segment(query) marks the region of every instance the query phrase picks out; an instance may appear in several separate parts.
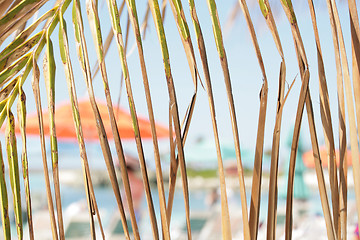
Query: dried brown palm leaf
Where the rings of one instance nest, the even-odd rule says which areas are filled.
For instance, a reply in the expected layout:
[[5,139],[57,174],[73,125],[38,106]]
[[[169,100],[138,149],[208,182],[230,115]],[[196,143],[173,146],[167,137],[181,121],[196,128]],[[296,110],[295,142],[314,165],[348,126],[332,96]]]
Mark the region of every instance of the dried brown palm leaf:
[[25,129],[26,129],[26,97],[25,93],[20,86],[19,91],[19,98],[17,110],[18,120],[19,122],[22,141],[22,152],[21,157],[23,173],[24,185],[26,201],[27,217],[28,226],[29,234],[29,238],[30,240],[34,240],[34,232],[32,214],[32,210],[31,199],[29,179],[28,164],[27,145]]
[[12,0],[12,3],[8,10],[8,11],[16,7],[22,0]]
[[[42,0],[38,1],[34,0],[26,0],[28,1],[23,1],[4,15],[0,20],[0,39],[4,39],[14,32],[15,31],[21,26],[30,18],[34,15],[33,14],[47,2],[47,0]],[[2,42],[3,41],[0,41],[0,46]]]
[[344,90],[343,81],[343,75],[342,71],[340,55],[338,37],[335,25],[332,8],[331,7],[330,2],[328,2],[328,9],[330,17],[331,28],[334,47],[335,59],[337,75],[337,88],[338,102],[339,134],[340,161],[339,172],[339,194],[340,192],[339,201],[340,209],[343,209],[340,213],[340,221],[341,235],[346,237],[346,233],[347,201],[347,143],[346,135],[345,110]]
[[[352,42],[352,65],[354,96],[357,121],[358,136],[359,136],[360,116],[360,54],[360,39],[359,41],[360,33],[359,22],[358,18],[356,2],[353,0],[349,0],[348,2],[350,17],[351,40]],[[347,166],[346,161],[342,161],[340,165],[340,176],[343,181],[340,184],[340,188],[343,189],[340,196],[340,208],[345,210],[340,212],[341,224],[341,232],[344,239],[346,238],[347,228],[347,214],[346,210],[347,206],[347,201],[346,176]]]
[[97,104],[95,98],[91,75],[87,49],[84,32],[83,25],[83,20],[81,14],[80,1],[75,0],[73,7],[73,23],[75,31],[75,37],[77,46],[77,50],[79,59],[81,65],[88,91],[91,105],[96,121],[99,138],[101,147],[105,162],[108,172],[111,184],[119,210],[120,216],[126,239],[130,239],[130,236],[127,224],[126,219],[125,213],[119,188],[115,171],[115,169],[107,137]]
[[17,146],[15,134],[15,120],[10,108],[7,108],[8,121],[5,136],[6,134],[6,149],[8,161],[10,183],[12,191],[13,201],[13,210],[15,217],[15,223],[18,239],[23,239],[23,235],[22,212],[21,204],[20,185],[20,180],[18,162]]
[[20,76],[19,76],[15,78],[0,90],[0,101],[1,101],[5,100],[14,89],[19,80]]
[[0,2],[0,17],[2,17],[4,13],[6,13],[9,8],[10,5],[12,4],[13,0],[4,0]]
[[[112,29],[110,29],[105,41],[104,46],[104,50],[105,56],[106,56],[111,45],[112,41],[114,38],[114,34]],[[100,68],[99,67],[99,66],[97,59],[93,67],[92,74],[93,78],[95,78]],[[123,0],[121,5],[120,6],[118,11],[119,13],[119,17],[121,16],[124,9],[125,4],[125,0]]]
[[[127,16],[126,26],[125,39],[124,50],[126,54],[127,52],[128,47],[129,33],[130,25],[129,14]],[[120,106],[120,101],[121,99],[124,80],[124,76],[123,72],[121,72],[120,81],[119,95],[117,101],[117,106]]]
[[130,0],[132,1],[127,1],[127,5],[129,10],[130,19],[133,29],[135,36],[138,49],[140,64],[142,73],[143,81],[146,97],[147,105],[151,127],[153,144],[156,169],[156,174],[157,186],[159,194],[159,199],[161,220],[163,237],[165,239],[170,239],[170,235],[169,226],[167,219],[166,210],[166,205],[164,187],[163,176],[160,159],[160,156],[156,132],[154,115],[148,79],[145,62],[143,49],[142,45],[140,29],[138,21],[136,6],[134,0]]
[[17,61],[9,66],[1,72],[0,73],[0,86],[2,86],[9,81],[26,66],[28,62],[31,58],[31,53],[28,53]]
[[[169,180],[168,182],[169,186],[169,191],[171,185],[175,185],[176,180],[177,176],[177,171],[174,170],[177,169],[178,164],[178,160],[176,154],[176,149],[175,142],[171,140],[174,139],[173,132],[173,126],[172,111],[172,107],[169,103],[169,126],[170,132],[169,137],[170,159]],[[167,206],[167,221],[170,222],[171,217],[174,198],[174,190],[173,193],[170,190],[169,192]]]
[[6,52],[5,49],[0,55],[2,55],[3,56],[0,61],[0,69],[1,71],[7,68],[8,66],[21,57],[26,53],[32,48],[37,45],[44,32],[42,31],[41,31],[29,39],[12,51],[7,54],[2,54]]
[[255,149],[254,167],[253,171],[252,186],[251,198],[250,213],[249,221],[250,231],[250,235],[253,240],[257,238],[259,219],[260,201],[261,190],[262,170],[262,164],[263,150],[264,138],[265,126],[266,114],[267,102],[268,84],[262,57],[255,31],[250,15],[247,5],[245,0],[239,0],[239,2],[246,20],[250,33],[255,50],[258,61],[263,77],[263,84],[260,93],[260,100],[259,115],[258,126],[257,139]]
[[[349,68],[348,64],[347,59],[344,40],[341,26],[336,4],[334,1],[327,0],[328,7],[331,18],[333,18],[334,24],[332,27],[335,27],[336,29],[338,39],[340,54],[342,70],[344,75],[345,93],[346,100],[347,104],[347,108],[350,132],[350,140],[352,159],[354,159],[353,164],[353,175],[354,179],[355,195],[357,206],[360,206],[360,184],[356,184],[359,180],[360,172],[360,163],[356,160],[359,159],[359,153],[358,138],[356,128],[356,119],[354,109],[353,95],[352,93]],[[358,216],[360,216],[360,207],[357,207]]]
[[37,64],[34,57],[32,62],[33,66],[33,77],[32,84],[36,107],[38,116],[41,147],[42,157],[43,163],[43,167],[47,197],[47,200],[50,218],[53,239],[58,239],[58,232],[56,223],[53,203],[51,190],[47,162],[45,143],[44,129],[42,113],[42,109],[40,97],[40,90],[39,86],[40,72]]
[[295,162],[298,145],[300,129],[302,118],[303,110],[305,102],[305,97],[307,93],[309,77],[308,78],[309,73],[306,70],[306,75],[302,83],[297,110],[294,127],[293,137],[292,140],[290,160],[289,165],[289,172],[287,184],[288,184],[287,192],[286,207],[286,218],[285,239],[291,239],[292,223],[292,209],[293,179],[295,167]]
[[[360,31],[359,22],[356,3],[354,0],[348,0],[349,9],[350,17],[351,41],[352,41],[352,66],[354,94],[356,114],[357,118],[357,126],[360,126]],[[358,127],[358,135],[360,135],[359,131],[360,131]]]
[[[246,199],[245,191],[245,187],[241,157],[239,136],[237,123],[234,102],[230,78],[230,74],[227,59],[223,41],[222,37],[222,33],[218,16],[216,4],[214,0],[209,0],[207,1],[212,23],[214,36],[223,72],[225,85],[226,87],[230,115],[236,155],[238,171],[240,185],[240,189],[242,196],[242,212],[247,214],[246,201],[244,202]],[[223,216],[222,227],[223,239],[231,239],[230,219],[229,214],[222,210],[222,218]],[[250,232],[247,231],[247,226],[243,225],[246,227],[244,231],[244,239],[250,239]],[[226,198],[226,191],[224,194],[222,191],[222,197]],[[222,202],[226,203],[227,199],[222,199]],[[220,167],[219,172],[224,171]],[[225,185],[225,182],[221,182],[221,184]],[[248,220],[243,219],[244,222]]]
[[172,119],[174,124],[176,145],[178,150],[179,163],[182,180],[184,194],[185,214],[186,212],[188,238],[191,239],[191,230],[189,220],[189,207],[188,184],[183,146],[183,138],[181,132],[178,109],[174,84],[172,76],[170,63],[168,50],[165,35],[164,28],[161,17],[159,5],[157,0],[151,0],[149,3],[156,29],[161,49],[162,54],[165,73],[169,96],[170,102],[171,119]]
[[[335,233],[327,196],[320,156],[315,126],[314,117],[310,93],[308,89],[303,91],[305,95],[306,108],[307,112],[310,135],[315,161],[315,167],[318,183],[318,187],[327,230],[327,235],[329,239],[336,239]],[[293,36],[298,63],[301,76],[302,82],[307,82],[306,85],[308,85],[309,72],[307,59],[306,57],[304,45],[302,40],[294,11],[292,5],[291,0],[282,0],[281,3],[291,25],[292,34]],[[292,221],[293,181],[296,156],[296,152],[298,145],[298,136],[293,138],[292,150],[290,159],[288,183],[286,219],[286,224],[285,235],[286,239],[291,239],[292,231]],[[299,97],[299,102],[297,116],[296,120],[301,122],[302,114],[299,114],[299,111],[303,111],[303,107]],[[297,131],[301,128],[298,124],[299,129]],[[295,129],[294,134],[295,136]]]
[[[282,59],[280,66],[279,77],[279,82],[277,102],[276,115],[276,119],[274,128],[271,155],[271,161],[269,181],[269,196],[268,211],[267,234],[267,239],[274,239],[276,234],[275,229],[276,224],[277,208],[277,189],[278,167],[279,158],[280,136],[282,116],[282,112],[285,101],[284,96],[285,88],[286,68],[284,56],[279,36],[277,29],[272,11],[268,0],[259,0],[258,2],[262,13],[273,37],[275,44]],[[290,90],[289,90],[287,94],[288,95]]]
[[90,226],[92,239],[94,239],[95,233],[95,226],[93,216],[94,209],[98,219],[99,226],[104,240],[105,236],[99,212],[92,182],[88,160],[85,145],[81,123],[76,91],[75,87],[73,69],[69,53],[68,38],[66,32],[66,24],[63,16],[66,9],[64,6],[60,9],[61,12],[59,16],[60,25],[59,30],[59,45],[61,57],[65,72],[70,99],[72,106],[72,112],[79,148],[80,156],[82,164],[83,171],[84,185],[88,204],[88,208],[90,220]]
[[47,94],[49,114],[50,138],[50,142],[51,154],[53,179],[54,183],[55,199],[59,231],[59,236],[61,240],[65,237],[62,210],[61,198],[59,177],[58,160],[58,148],[56,132],[55,125],[55,74],[56,68],[53,49],[53,45],[49,35],[47,33],[46,38],[47,45],[44,58],[43,69],[46,88]]
[[320,89],[319,87],[320,106],[321,118],[323,126],[323,130],[325,137],[325,142],[328,152],[329,170],[329,174],[331,190],[333,216],[334,226],[338,239],[340,239],[340,230],[339,217],[340,213],[339,206],[339,195],[337,173],[336,161],[335,156],[335,147],[332,124],[330,108],[328,92],[325,73],[325,69],[322,54],[316,19],[315,11],[312,0],[308,0],[315,36],[317,51],[318,65],[319,83]]
[[[143,181],[145,193],[149,211],[150,219],[152,226],[153,235],[156,240],[158,237],[158,232],[156,219],[150,187],[145,159],[136,112],[134,100],[132,92],[125,54],[124,46],[120,24],[120,20],[116,10],[117,8],[114,0],[112,3],[108,2],[108,5],[111,10],[112,16],[111,20],[115,38],[117,44],[124,75],[130,110],[135,134],[135,140],[137,147],[140,165]],[[112,107],[112,103],[104,59],[103,54],[102,41],[100,29],[100,21],[95,7],[92,1],[87,1],[87,10],[89,21],[91,24],[91,28],[96,46],[100,68],[101,70],[104,86],[106,99],[113,132],[116,137],[117,145],[121,146],[120,137],[117,129],[115,117]],[[134,230],[135,239],[140,239],[136,224],[135,214],[133,214],[132,225],[136,227]]]
[[[174,1],[170,0],[170,4],[182,42],[187,59],[194,85],[194,92],[182,123],[183,128],[182,137],[183,145],[185,143],[187,136],[195,105],[197,94],[198,71],[196,63],[194,51],[188,27],[184,12],[180,1]],[[171,213],[169,213],[171,216],[172,206],[172,202],[175,189],[176,177],[170,178],[168,205],[167,211]],[[175,158],[174,164],[171,165],[170,172],[172,172],[171,176],[175,176],[178,169],[178,158]],[[188,219],[186,223],[190,222]]]
[[1,145],[0,143],[0,199],[1,215],[1,219],[3,231],[3,235],[5,240],[10,240],[11,238],[10,224],[8,206],[8,202],[7,189],[5,179],[5,168],[3,160],[3,157]]
[[[12,42],[12,43],[5,47],[3,51],[1,53],[1,58],[2,58],[7,54],[23,43],[43,21],[48,19],[52,19],[52,18],[57,11],[58,7],[56,5],[55,7],[48,11],[44,14],[28,27],[23,31],[17,35],[15,39]],[[3,43],[8,36],[9,35],[3,35],[5,36],[0,36],[0,43]],[[47,24],[44,26],[48,26],[48,22]],[[68,3],[70,1],[67,1],[67,5]]]

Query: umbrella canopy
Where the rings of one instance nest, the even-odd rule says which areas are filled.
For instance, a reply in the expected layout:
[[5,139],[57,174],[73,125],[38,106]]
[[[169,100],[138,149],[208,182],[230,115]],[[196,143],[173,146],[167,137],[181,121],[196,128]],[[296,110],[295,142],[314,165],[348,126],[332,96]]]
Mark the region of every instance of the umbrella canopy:
[[[314,168],[315,166],[314,158],[312,149],[311,151],[310,149],[309,151],[305,152],[302,156],[304,164],[309,168]],[[328,157],[327,150],[325,146],[321,146],[320,149],[320,157],[322,161],[322,165],[323,167],[327,167],[328,165]],[[352,164],[351,151],[349,150],[347,150],[347,163],[349,167]],[[339,165],[340,158],[339,151],[339,150],[336,150],[336,161],[338,167]]]
[[[76,132],[73,120],[71,103],[67,102],[56,107],[55,114],[56,134],[59,139],[69,140],[76,139]],[[89,100],[82,100],[78,102],[79,106],[79,111],[84,138],[87,140],[97,140],[98,136],[95,118]],[[121,108],[113,106],[113,107],[119,132],[121,139],[134,139],[134,133],[131,115],[128,112]],[[104,125],[107,136],[109,139],[113,138],[109,116],[106,103],[97,100],[97,105]],[[39,129],[37,113],[28,114],[26,125],[26,134],[39,135]],[[142,138],[152,138],[150,121],[148,119],[138,116],[139,127],[140,129],[140,134]],[[169,137],[169,129],[156,123],[156,129],[157,137]],[[50,135],[49,122],[49,113],[47,110],[43,112],[44,131],[45,135]],[[15,131],[19,134],[19,127],[17,124]]]

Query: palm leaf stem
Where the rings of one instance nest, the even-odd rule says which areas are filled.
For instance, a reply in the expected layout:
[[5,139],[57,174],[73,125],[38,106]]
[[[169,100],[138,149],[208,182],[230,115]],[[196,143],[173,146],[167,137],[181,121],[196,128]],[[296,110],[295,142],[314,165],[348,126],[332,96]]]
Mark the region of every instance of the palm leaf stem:
[[155,125],[155,121],[149,85],[147,72],[145,62],[143,49],[142,45],[140,29],[138,21],[136,6],[134,0],[126,1],[129,11],[130,21],[131,21],[137,45],[140,63],[142,73],[143,81],[146,97],[149,119],[150,120],[152,136],[155,162],[156,166],[156,177],[159,196],[160,211],[162,228],[163,238],[166,239],[170,239],[170,235],[169,226],[168,222],[166,218],[166,203],[165,198],[163,177],[160,159],[160,155],[159,150]]
[[29,234],[29,239],[32,240],[34,239],[34,235],[32,215],[32,210],[31,199],[29,179],[28,164],[27,150],[26,137],[25,129],[26,123],[26,108],[25,104],[26,100],[25,92],[23,91],[21,87],[20,87],[19,91],[19,95],[18,108],[17,112],[19,124],[21,127],[22,149],[21,159],[22,163],[23,177],[25,193],[26,201],[27,214],[27,218]]
[[[186,217],[187,221],[187,227],[188,239],[192,239],[190,226],[188,220],[190,219],[189,214],[189,208],[190,210],[189,201],[188,185],[183,145],[183,139],[181,133],[181,129],[180,125],[178,108],[177,103],[175,90],[172,76],[166,39],[158,2],[157,0],[151,0],[149,3],[150,7],[153,17],[162,53],[164,67],[169,96],[170,101],[169,105],[170,109],[171,118],[173,122],[175,130],[175,138],[178,151],[179,162],[181,175],[182,179],[184,199]],[[169,203],[168,206],[169,209]]]
[[262,162],[264,139],[265,127],[267,100],[268,87],[267,78],[259,45],[257,39],[254,27],[252,22],[248,8],[245,0],[239,0],[240,5],[244,14],[249,30],[258,61],[263,77],[263,84],[260,93],[260,102],[259,113],[258,128],[257,139],[255,149],[254,169],[253,174],[252,188],[251,197],[250,214],[249,218],[250,234],[253,240],[257,238],[259,217],[260,205],[261,182],[262,178]]
[[5,179],[5,169],[3,160],[2,149],[0,144],[0,199],[1,215],[1,219],[3,231],[4,235],[3,235],[5,240],[10,240],[11,238],[10,224],[8,206],[8,200],[6,184]]
[[[331,216],[326,190],[320,156],[316,133],[312,104],[309,90],[305,90],[305,98],[310,134],[311,140],[315,161],[315,167],[318,183],[319,192],[326,225],[327,233],[329,239],[336,239],[333,223]],[[282,0],[281,3],[290,23],[295,46],[296,53],[302,81],[306,81],[308,86],[308,80],[304,79],[309,77],[308,64],[303,43],[297,23],[296,17],[290,0]],[[285,232],[286,239],[291,239],[292,231],[292,221],[293,187],[294,169],[290,169],[291,168],[295,168],[296,154],[292,152],[293,158],[290,158],[290,161],[289,171],[287,201],[286,219],[287,227]],[[295,143],[294,149],[291,150],[297,149],[298,143]],[[303,111],[303,106],[302,108],[298,108],[298,110]]]
[[9,175],[13,198],[13,203],[15,219],[16,228],[18,239],[23,239],[23,234],[22,213],[21,203],[20,186],[20,182],[18,162],[17,148],[16,144],[15,131],[15,121],[14,117],[9,108],[7,108],[8,121],[6,131],[6,148],[8,159]]
[[88,91],[91,105],[96,121],[99,139],[109,176],[116,200],[119,209],[122,225],[124,230],[125,238],[130,239],[129,231],[127,225],[125,213],[124,209],[116,176],[115,169],[109,145],[103,123],[96,102],[93,88],[89,62],[86,44],[83,27],[83,22],[81,14],[80,3],[79,1],[74,1],[73,10],[73,23],[75,31],[75,37],[77,44],[77,48],[79,60],[81,65]]
[[339,195],[337,173],[336,161],[335,156],[335,148],[331,116],[329,100],[324,66],[317,25],[316,20],[315,10],[313,5],[312,0],[308,0],[315,36],[315,38],[317,49],[318,65],[319,79],[320,93],[319,91],[321,117],[323,125],[323,130],[325,137],[325,142],[328,150],[329,160],[329,175],[330,181],[332,202],[334,227],[337,235],[337,238],[340,239],[340,230],[339,217],[340,213],[339,208]]
[[97,204],[93,187],[87,155],[85,145],[81,123],[78,103],[74,80],[73,70],[70,57],[69,56],[69,48],[68,43],[66,23],[64,19],[63,20],[63,15],[66,9],[61,8],[60,20],[59,35],[59,45],[61,57],[65,72],[70,100],[72,107],[72,114],[75,127],[76,131],[77,138],[79,145],[80,156],[82,165],[85,190],[87,198],[90,221],[90,225],[92,239],[94,239],[95,234],[93,214],[94,209],[98,217],[98,221],[101,232],[103,238],[105,238],[104,232]]
[[[158,232],[154,208],[150,188],[147,172],[145,159],[140,135],[139,127],[137,119],[133,96],[130,82],[126,59],[125,55],[124,44],[122,40],[122,35],[119,16],[117,14],[117,8],[114,1],[113,3],[108,2],[108,5],[112,14],[112,25],[115,37],[117,44],[123,71],[128,97],[130,110],[133,123],[133,127],[135,132],[135,140],[137,147],[139,157],[140,165],[143,181],[151,222],[154,239],[158,239]],[[102,57],[102,43],[100,31],[100,27],[97,27],[92,30],[97,30],[98,56],[102,75],[105,88],[105,94],[107,99],[108,107],[112,105],[111,101],[110,94],[106,72],[104,59]],[[113,119],[113,132],[116,127],[115,116],[113,110],[109,108],[110,119]],[[98,20],[96,10],[92,4],[92,12],[94,15],[94,19]],[[135,238],[139,239],[139,232],[135,233]],[[136,219],[134,217],[133,221],[136,223]],[[120,143],[120,137],[118,137]]]
[[[343,36],[339,17],[335,1],[326,0],[329,8],[331,3],[332,15],[331,15],[334,19],[336,30],[338,37],[342,69],[344,74],[345,94],[347,105],[348,118],[350,131],[350,139],[351,151],[352,159],[359,159],[359,153],[358,138],[356,128],[356,119],[354,111],[354,105],[352,92],[350,79],[350,75],[345,48],[345,45]],[[354,160],[353,165],[353,171],[354,183],[358,183],[360,175],[360,165],[359,161]],[[355,197],[357,205],[357,211],[359,217],[360,215],[360,184],[355,184]]]
[[[194,51],[188,27],[186,20],[181,2],[177,0],[175,1],[171,0],[170,4],[181,40],[184,48],[194,85],[194,92],[192,96],[185,115],[183,122],[182,140],[183,144],[185,144],[191,121],[195,105],[197,94],[197,82],[198,72],[195,58]],[[177,157],[171,166],[170,171],[174,174],[170,174],[169,196],[168,199],[168,206],[167,210],[169,215],[168,220],[170,222],[170,218],[173,204],[172,202],[174,197],[176,178],[176,174],[178,169],[179,162]],[[187,224],[190,223],[190,219],[187,219]],[[163,1],[163,7],[165,2]],[[162,18],[163,22],[164,20],[163,16]]]

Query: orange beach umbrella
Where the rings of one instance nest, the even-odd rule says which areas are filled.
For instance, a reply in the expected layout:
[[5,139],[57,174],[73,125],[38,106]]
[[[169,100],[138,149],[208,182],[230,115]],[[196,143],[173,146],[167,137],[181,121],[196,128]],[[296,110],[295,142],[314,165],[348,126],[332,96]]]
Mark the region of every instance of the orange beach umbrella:
[[[314,168],[315,166],[314,158],[312,150],[309,150],[302,155],[303,161],[305,166],[309,168]],[[320,150],[320,156],[322,163],[323,168],[328,166],[328,157],[327,150],[325,146],[321,146],[319,150]],[[352,164],[351,151],[349,150],[347,150],[347,163],[349,167]],[[340,157],[339,150],[336,150],[336,163],[338,167],[339,165]]]
[[[76,133],[73,120],[71,103],[60,104],[55,110],[55,114],[56,134],[59,139],[69,140],[76,139]],[[84,138],[87,140],[97,140],[98,136],[95,118],[89,100],[82,100],[78,102],[79,106],[79,111]],[[114,106],[114,112],[119,132],[121,139],[135,139],[131,115],[123,109]],[[97,104],[106,132],[107,136],[109,139],[113,138],[109,116],[106,103],[97,100]],[[39,135],[38,115],[35,113],[28,115],[26,125],[26,134]],[[151,125],[148,119],[138,116],[139,127],[140,129],[140,134],[142,138],[152,138],[151,129]],[[157,137],[161,138],[169,136],[169,130],[164,126],[156,124],[156,129]],[[49,113],[46,109],[43,113],[44,131],[45,135],[50,135],[49,120]],[[17,124],[15,131],[19,134],[19,127]]]

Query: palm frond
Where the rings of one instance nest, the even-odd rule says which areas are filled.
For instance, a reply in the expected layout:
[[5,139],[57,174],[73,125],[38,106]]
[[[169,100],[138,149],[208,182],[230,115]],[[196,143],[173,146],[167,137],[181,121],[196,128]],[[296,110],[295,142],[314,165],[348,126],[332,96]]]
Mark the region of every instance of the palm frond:
[[[126,158],[127,144],[123,138],[113,104],[114,94],[119,93],[118,106],[122,97],[121,92],[124,84],[134,135],[132,145],[137,152],[139,168],[138,177],[142,180],[147,209],[145,221],[154,239],[176,239],[174,221],[180,208],[176,193],[181,184],[184,224],[181,237],[196,238],[200,235],[193,227],[191,200],[191,179],[188,175],[189,163],[187,152],[200,130],[214,136],[217,165],[216,185],[220,190],[220,208],[211,215],[219,225],[219,233],[212,236],[229,240],[242,234],[244,239],[257,239],[266,235],[268,239],[278,239],[278,182],[282,152],[282,128],[288,124],[290,115],[295,114],[290,154],[285,160],[289,165],[287,180],[286,215],[284,226],[284,239],[291,239],[295,217],[294,185],[296,161],[301,161],[298,152],[302,119],[305,108],[308,124],[307,131],[314,156],[316,176],[326,234],[329,239],[346,239],[352,229],[348,203],[348,158],[352,158],[356,213],[360,217],[359,151],[360,119],[360,31],[356,0],[341,1],[341,8],[348,10],[349,16],[342,15],[335,0],[327,0],[326,5],[308,0],[309,21],[297,21],[307,9],[298,10],[291,0],[280,0],[291,33],[284,31],[277,2],[266,0],[242,0],[221,4],[215,0],[207,0],[208,11],[203,11],[205,3],[179,0],[161,1],[107,0],[107,10],[96,0],[87,0],[84,6],[80,0],[35,1],[31,0],[0,1],[0,127],[5,130],[6,155],[8,162],[4,163],[0,144],[0,212],[4,239],[22,238],[36,239],[34,194],[30,191],[32,180],[30,147],[27,129],[27,114],[30,106],[35,108],[38,122],[43,180],[52,238],[64,239],[66,235],[66,203],[62,201],[65,191],[60,178],[62,162],[59,133],[57,129],[55,101],[64,94],[58,86],[62,76],[58,66],[62,64],[71,108],[69,126],[74,125],[88,213],[89,239],[108,238],[107,223],[103,218],[101,202],[97,200],[92,171],[85,136],[85,125],[79,112],[78,92],[83,85],[89,100],[102,156],[100,160],[106,165],[105,176],[109,181],[125,239],[143,239],[143,223],[139,221],[135,202],[136,194],[133,189]],[[228,195],[229,179],[221,142],[227,128],[232,133],[237,172],[236,179],[241,208],[235,208]],[[257,132],[253,132],[255,154],[251,176],[246,176],[240,146],[241,141],[247,142],[250,136],[242,135],[242,128],[253,129],[242,122],[249,118]],[[250,37],[255,50],[254,56],[238,53],[236,47],[245,44],[232,34],[243,24],[235,20],[241,9],[249,32],[240,32]],[[320,9],[325,7],[328,11],[334,48],[334,70],[328,58],[328,45],[320,40],[327,34]],[[152,159],[147,156],[147,144],[141,130],[141,112],[145,109],[148,114]],[[258,103],[251,102],[248,96],[244,102],[237,100],[244,93],[262,82]],[[169,137],[160,141],[156,121],[159,117],[162,122],[169,122]],[[99,94],[104,96],[112,136],[108,136],[105,117],[100,114]],[[271,159],[269,176],[264,176],[263,157],[266,146],[271,144]],[[287,90],[286,80],[292,74],[296,59],[301,86],[296,90],[297,76]],[[265,228],[260,227],[262,206],[265,202],[264,194],[268,195],[268,206],[265,215]],[[209,104],[210,115],[203,114],[203,88],[198,88],[199,81],[203,87]],[[317,87],[310,78],[317,72],[319,101],[310,99]],[[165,142],[170,160],[167,165],[163,160],[163,150],[160,142]],[[254,71],[263,81],[258,82],[249,80],[247,71]],[[255,104],[259,104],[257,121],[242,107],[257,111]],[[104,91],[97,89],[99,83],[93,81],[100,71]],[[324,141],[327,159],[321,156],[319,144]],[[267,24],[267,29],[259,34],[256,23]],[[242,226],[236,226],[235,209],[241,216]],[[114,39],[117,46],[116,56],[109,48]],[[310,18],[314,37],[301,28],[309,28]],[[322,161],[329,161],[329,170],[324,172]],[[226,97],[220,94],[219,83],[224,85]],[[252,58],[258,61],[259,71],[254,70]],[[269,178],[269,189],[262,187],[265,178]],[[229,115],[222,113],[227,100]],[[351,54],[346,48],[347,40],[351,41]],[[121,90],[112,86],[116,77]],[[13,114],[17,100],[17,124]],[[351,156],[347,156],[347,141],[351,147]],[[165,74],[160,74],[157,68],[161,63]],[[245,196],[251,190],[250,206]],[[245,62],[233,62],[233,55],[239,55],[236,59]],[[333,103],[332,94],[337,94],[337,103]],[[293,37],[293,45],[283,40]],[[102,32],[112,24],[108,35]],[[186,88],[184,78],[192,79]],[[223,27],[220,22],[227,17],[228,21]],[[336,137],[340,154],[336,156]],[[114,75],[115,58],[119,62]],[[322,124],[322,131],[317,131],[318,123]],[[329,179],[329,196],[325,179]],[[336,78],[336,86],[333,90],[332,80]],[[21,151],[15,144],[21,140]],[[43,114],[45,107],[49,113],[47,117]],[[273,67],[278,60],[281,68]],[[39,61],[43,61],[43,68],[39,69]],[[66,24],[71,16],[72,26]],[[171,7],[172,17],[166,14]],[[52,34],[58,28],[58,37]],[[122,177],[119,183],[117,169]],[[33,94],[28,93],[30,83]],[[49,132],[44,131],[49,122]],[[349,35],[345,30],[349,23]],[[334,116],[337,107],[339,117]],[[73,60],[75,53],[79,62]],[[116,154],[111,152],[113,144]],[[161,229],[157,221],[160,216]],[[226,10],[229,16],[222,16]],[[273,134],[268,137],[269,128]],[[288,51],[294,52],[295,59]]]

